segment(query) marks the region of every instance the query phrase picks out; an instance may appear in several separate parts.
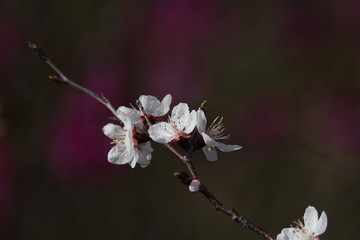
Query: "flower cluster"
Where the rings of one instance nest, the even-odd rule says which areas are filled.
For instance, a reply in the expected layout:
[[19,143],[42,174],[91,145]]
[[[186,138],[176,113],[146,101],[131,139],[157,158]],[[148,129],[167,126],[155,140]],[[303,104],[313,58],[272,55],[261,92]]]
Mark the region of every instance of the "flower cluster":
[[327,215],[323,211],[319,219],[317,210],[314,207],[310,206],[305,210],[304,219],[304,223],[299,220],[294,222],[297,226],[283,229],[279,235],[278,233],[276,240],[318,240],[320,235],[326,231],[327,225]]
[[170,116],[164,117],[170,110],[170,106],[172,99],[171,95],[167,94],[160,102],[155,96],[144,95],[140,96],[138,100],[143,109],[139,110],[122,106],[117,109],[116,115],[119,120],[119,124],[110,123],[103,127],[103,131],[105,135],[112,139],[113,146],[108,154],[108,161],[115,164],[128,164],[133,168],[138,164],[142,167],[147,167],[151,160],[151,154],[153,150],[149,140],[164,144],[171,143],[177,143],[186,150],[190,149],[197,150],[201,148],[209,161],[213,161],[217,160],[217,154],[216,149],[226,152],[242,149],[237,145],[227,145],[216,140],[226,139],[230,136],[224,134],[225,129],[221,119],[218,118],[206,129],[207,121],[204,111],[200,109],[190,111],[187,103],[180,103],[173,108]]

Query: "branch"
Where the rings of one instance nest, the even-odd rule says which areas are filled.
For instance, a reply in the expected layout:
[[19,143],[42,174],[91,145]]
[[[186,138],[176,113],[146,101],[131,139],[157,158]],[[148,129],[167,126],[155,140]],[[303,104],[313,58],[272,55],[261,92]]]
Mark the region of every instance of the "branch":
[[72,81],[64,75],[60,69],[54,64],[41,48],[38,47],[35,43],[29,42],[28,43],[29,48],[33,49],[36,55],[38,56],[48,65],[59,75],[57,76],[49,76],[50,79],[57,81],[57,82],[66,84],[71,86],[89,95],[94,98],[101,103],[112,112],[112,113],[117,119],[116,111],[115,109],[110,102],[106,97],[102,95],[98,95],[90,90]]
[[[227,206],[220,202],[207,188],[203,183],[199,192],[203,194],[212,205],[214,206],[215,210],[223,213],[231,217],[231,218],[234,222],[239,223],[244,227],[257,233],[265,238],[269,240],[275,240],[275,238],[269,233],[261,228],[257,226],[249,220],[237,213],[235,209]],[[179,171],[174,173],[174,177],[175,176],[184,184],[188,186],[191,183],[192,179],[188,174],[184,172]]]
[[[204,184],[201,184],[200,192],[211,202],[214,207],[216,211],[219,211],[231,217],[232,221],[239,223],[244,227],[255,232],[269,240],[276,240],[271,234],[259,227],[254,224],[244,217],[237,213],[235,209],[228,207],[222,203],[208,190]],[[173,174],[185,185],[189,186],[193,179],[197,178],[196,170],[192,162],[192,156],[194,149],[194,144],[197,133],[196,129],[192,134],[189,142],[190,146],[187,152],[186,156],[181,155],[178,151],[169,144],[162,144],[167,148],[184,163],[190,173],[191,177],[186,173],[180,171]],[[139,109],[146,121],[150,128],[152,124],[147,115],[140,101],[137,99],[136,103]],[[205,107],[206,101],[204,101],[199,108],[204,109]]]
[[163,145],[167,148],[177,156],[185,165],[190,173],[192,178],[197,178],[197,174],[195,169],[190,158],[186,158],[188,157],[182,155],[173,147],[169,144],[165,144]]
[[[89,95],[107,107],[117,119],[116,111],[108,99],[102,95],[98,95],[86,88],[72,81],[63,74],[60,70],[50,59],[41,48],[37,47],[36,44],[29,42],[29,48],[33,49],[37,56],[38,56],[58,74],[58,76],[49,76],[49,78],[58,82],[61,83],[67,84]],[[269,240],[275,240],[275,238],[269,233],[249,221],[249,220],[237,213],[235,209],[228,207],[220,202],[206,187],[203,183],[201,186],[199,192],[201,192],[214,207],[216,211],[219,211],[231,217],[232,221],[239,223],[244,227],[255,232]],[[197,131],[194,131],[189,141],[190,147],[187,151],[186,156],[181,155],[176,149],[169,144],[164,144],[164,146],[177,156],[184,164],[187,168],[191,176],[184,172],[177,172],[173,174],[185,185],[189,186],[193,179],[198,178],[195,168],[192,161],[192,156],[194,149],[194,143],[197,135]],[[151,126],[152,124],[139,100],[136,104],[147,122],[148,126]],[[200,109],[205,110],[206,100],[201,104]]]

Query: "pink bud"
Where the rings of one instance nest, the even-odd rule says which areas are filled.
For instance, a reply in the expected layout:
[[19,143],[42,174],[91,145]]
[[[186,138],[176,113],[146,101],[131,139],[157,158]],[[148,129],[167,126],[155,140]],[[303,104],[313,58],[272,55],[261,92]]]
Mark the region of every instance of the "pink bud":
[[192,192],[198,192],[200,189],[202,184],[199,178],[193,178],[191,182],[188,187],[189,187],[189,191]]

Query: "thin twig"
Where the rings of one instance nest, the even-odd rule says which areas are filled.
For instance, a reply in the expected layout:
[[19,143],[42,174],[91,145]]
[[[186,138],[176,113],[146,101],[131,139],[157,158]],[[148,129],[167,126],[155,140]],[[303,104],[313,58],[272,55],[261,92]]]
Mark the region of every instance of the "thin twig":
[[188,158],[182,155],[173,147],[169,144],[165,144],[163,145],[167,148],[177,156],[185,165],[190,173],[190,174],[192,178],[196,178],[198,177],[195,169],[192,163],[191,159],[186,159]]
[[[256,225],[249,220],[242,216],[233,208],[231,208],[225,205],[218,200],[207,188],[203,183],[202,185],[199,192],[201,192],[212,205],[214,206],[215,210],[223,213],[231,217],[231,219],[235,222],[240,224],[247,229],[248,229],[257,233],[265,238],[269,240],[275,240],[275,238],[269,233]],[[173,174],[184,184],[188,186],[191,183],[192,179],[188,174],[184,172],[179,171]]]
[[68,78],[62,72],[50,59],[41,48],[40,48],[35,44],[31,42],[28,43],[29,48],[33,49],[37,56],[38,56],[48,65],[59,75],[59,77],[55,76],[49,76],[50,79],[55,80],[58,82],[62,83],[67,84],[87,94],[94,98],[98,101],[104,105],[111,111],[113,115],[117,118],[116,111],[115,109],[107,98],[101,95],[98,95],[90,90],[72,81]]
[[[199,191],[212,203],[216,211],[219,211],[231,217],[232,221],[239,223],[244,227],[255,232],[269,240],[276,240],[271,234],[252,223],[249,220],[237,213],[235,209],[227,206],[222,203],[208,190],[203,183]],[[195,139],[197,135],[196,129],[189,140],[190,147],[189,148],[186,156],[181,155],[178,151],[169,144],[162,144],[167,148],[175,155],[185,164],[187,168],[190,173],[191,177],[186,173],[182,172],[176,172],[174,175],[183,183],[188,186],[194,178],[198,178],[195,167],[192,162],[192,156],[194,149]],[[147,115],[140,101],[136,101],[137,106],[150,127],[152,124]],[[200,106],[203,107],[204,103]]]
[[[43,50],[36,46],[36,44],[29,42],[29,47],[33,49],[36,54],[60,76],[49,76],[50,79],[63,83],[67,84],[89,95],[97,100],[107,107],[114,115],[117,119],[116,111],[108,99],[101,95],[100,96],[76,83],[67,78],[60,70],[50,59]],[[235,209],[228,207],[220,202],[206,187],[203,183],[199,191],[211,202],[214,207],[216,211],[220,211],[229,216],[230,216],[233,221],[241,224],[242,226],[255,232],[269,240],[276,240],[273,236],[264,230],[249,221],[249,220],[237,213]],[[164,146],[177,156],[186,166],[191,176],[186,173],[182,172],[176,172],[174,175],[184,184],[188,186],[191,182],[193,178],[197,178],[196,170],[192,162],[192,154],[194,150],[194,144],[197,133],[195,130],[190,140],[190,147],[187,152],[186,156],[181,155],[176,149],[169,144],[164,144]],[[153,125],[147,116],[141,103],[138,100],[136,103],[138,106],[149,126]],[[206,101],[199,107],[205,109]]]
[[230,216],[233,221],[239,223],[244,227],[257,233],[269,240],[275,240],[275,239],[271,234],[257,226],[244,217],[237,213],[235,209],[227,206],[222,203],[207,189],[205,185],[203,185],[201,190],[200,191],[213,205],[216,211],[218,211],[222,212],[227,215]]

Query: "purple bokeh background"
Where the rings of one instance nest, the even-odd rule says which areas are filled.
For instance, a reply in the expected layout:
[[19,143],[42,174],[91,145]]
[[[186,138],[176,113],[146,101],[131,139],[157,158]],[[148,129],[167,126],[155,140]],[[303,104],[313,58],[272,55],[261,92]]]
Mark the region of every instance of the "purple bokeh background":
[[103,94],[116,106],[134,104],[140,94],[150,94],[161,98],[170,92],[173,97],[172,106],[185,101],[194,109],[204,100],[208,100],[208,121],[222,115],[231,138],[227,143],[240,144],[244,148],[237,152],[219,155],[219,161],[210,164],[199,151],[196,155],[195,164],[203,181],[222,200],[264,228],[275,234],[301,216],[309,204],[327,212],[330,224],[324,239],[356,239],[360,237],[357,224],[360,220],[360,176],[360,105],[359,2],[352,0],[340,1],[295,1],[291,2],[243,1],[169,1],[159,0],[148,2],[120,1],[13,1],[5,0],[0,4],[0,169],[0,239],[228,239],[232,238],[257,239],[256,235],[213,212],[209,204],[200,196],[190,193],[172,177],[172,172],[184,169],[179,161],[159,145],[155,143],[152,164],[146,169],[112,165],[105,160],[111,143],[101,130],[112,114],[98,102],[75,89],[50,81],[46,77],[53,72],[27,48],[27,41],[33,41],[43,48],[70,78],[99,94]]
[[[68,182],[94,182],[98,181],[106,176],[113,175],[116,168],[103,161],[104,157],[109,149],[109,142],[101,131],[102,126],[106,123],[109,116],[108,109],[92,98],[84,94],[74,91],[69,95],[63,95],[60,101],[59,108],[56,112],[49,130],[47,138],[49,139],[47,148],[49,149],[47,158],[51,167],[54,171],[57,177]],[[89,70],[85,70],[87,74],[82,84],[96,92],[106,92],[107,97],[123,104],[126,104],[126,86],[123,79],[123,75],[121,67],[114,64],[99,67],[94,64],[96,66],[90,66]]]

